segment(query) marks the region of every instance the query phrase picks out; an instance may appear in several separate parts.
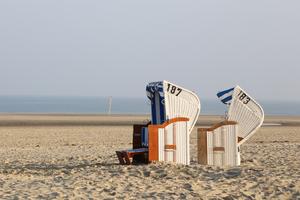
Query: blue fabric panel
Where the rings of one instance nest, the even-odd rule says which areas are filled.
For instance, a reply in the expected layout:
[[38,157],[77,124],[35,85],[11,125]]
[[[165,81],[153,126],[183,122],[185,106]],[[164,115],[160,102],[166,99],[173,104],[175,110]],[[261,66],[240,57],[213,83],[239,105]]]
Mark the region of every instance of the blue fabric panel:
[[156,124],[157,123],[156,116],[156,105],[155,98],[152,98],[151,101],[151,106],[152,114],[151,112],[152,118],[152,124]]
[[159,96],[161,97],[159,98],[160,100],[159,105],[160,103],[160,121],[161,123],[160,124],[164,123],[166,121],[165,116],[165,108],[164,101],[164,97]]

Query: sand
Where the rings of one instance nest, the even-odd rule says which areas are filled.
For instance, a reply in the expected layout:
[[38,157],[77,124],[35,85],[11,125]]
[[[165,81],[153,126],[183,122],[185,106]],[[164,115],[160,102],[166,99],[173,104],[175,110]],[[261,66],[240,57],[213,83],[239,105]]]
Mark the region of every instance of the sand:
[[[142,165],[120,166],[115,155],[116,150],[131,148],[132,127],[129,123],[147,121],[147,116],[118,116],[110,117],[106,116],[56,115],[0,115],[0,199],[132,199],[249,199],[300,199],[300,118],[294,117],[270,117],[266,118],[266,123],[281,123],[285,126],[266,126],[262,128],[248,141],[241,146],[241,167],[227,168],[204,166],[196,163],[196,129],[192,132],[191,141],[191,150],[192,162],[190,166],[161,163]],[[217,116],[209,116],[199,119],[206,122],[202,124],[212,123],[221,119]]]

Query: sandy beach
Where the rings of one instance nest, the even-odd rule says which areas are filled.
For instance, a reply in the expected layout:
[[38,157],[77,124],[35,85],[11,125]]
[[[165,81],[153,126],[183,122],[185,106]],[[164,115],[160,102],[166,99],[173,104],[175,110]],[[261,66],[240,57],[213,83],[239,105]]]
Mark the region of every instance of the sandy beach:
[[0,199],[157,199],[296,199],[300,199],[300,117],[277,116],[267,117],[264,126],[248,141],[241,148],[241,166],[233,168],[223,168],[199,165],[196,161],[196,128],[206,126],[222,120],[221,116],[201,116],[191,136],[191,154],[192,164],[187,166],[164,163],[156,163],[144,165],[120,166],[114,151],[129,148],[132,144],[132,123],[144,123],[150,119],[146,115],[135,116],[115,115],[117,116],[83,115],[15,115],[2,114],[0,118]]

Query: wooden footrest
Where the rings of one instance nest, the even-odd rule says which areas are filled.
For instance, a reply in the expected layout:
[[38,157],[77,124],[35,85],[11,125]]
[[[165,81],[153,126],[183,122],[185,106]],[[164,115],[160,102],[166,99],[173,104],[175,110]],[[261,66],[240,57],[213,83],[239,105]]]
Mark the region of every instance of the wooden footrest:
[[132,158],[136,155],[141,155],[147,153],[148,153],[148,148],[138,148],[140,149],[135,149],[120,151],[116,151],[117,156],[119,161],[121,165],[128,165],[132,164]]

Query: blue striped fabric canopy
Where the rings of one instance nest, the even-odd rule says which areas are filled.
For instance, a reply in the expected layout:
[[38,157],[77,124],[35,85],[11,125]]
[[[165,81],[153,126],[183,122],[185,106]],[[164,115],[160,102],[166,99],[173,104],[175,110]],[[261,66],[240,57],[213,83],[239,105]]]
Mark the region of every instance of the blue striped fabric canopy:
[[217,93],[218,98],[225,104],[228,105],[230,105],[233,97],[233,93],[235,88],[232,88],[225,90]]
[[147,96],[150,100],[155,96],[153,96],[155,92],[158,92],[161,97],[163,97],[164,96],[163,91],[163,82],[151,82],[153,83],[149,83],[146,87],[146,90]]
[[163,86],[163,82],[152,82],[147,85],[146,88],[147,97],[151,100],[151,108],[152,120],[152,124],[161,124],[166,121],[165,112],[165,107],[164,102],[165,98],[164,97]]

